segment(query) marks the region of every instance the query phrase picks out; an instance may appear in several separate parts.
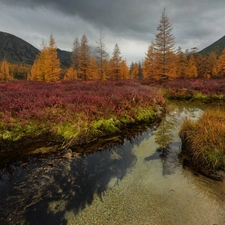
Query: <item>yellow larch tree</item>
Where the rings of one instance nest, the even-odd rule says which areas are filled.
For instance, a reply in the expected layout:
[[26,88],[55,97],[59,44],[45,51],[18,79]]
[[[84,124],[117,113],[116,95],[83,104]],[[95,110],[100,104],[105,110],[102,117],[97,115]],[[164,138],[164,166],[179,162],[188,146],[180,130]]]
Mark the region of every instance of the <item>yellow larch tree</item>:
[[110,79],[115,80],[119,80],[120,78],[120,74],[122,59],[120,50],[118,45],[116,42],[112,56],[109,63],[110,73]]
[[184,52],[183,51],[179,51],[177,54],[177,77],[180,78],[187,78],[188,65],[188,61],[186,56]]
[[213,69],[213,75],[223,77],[225,76],[225,48],[222,52],[222,53],[219,57],[216,64]]
[[61,68],[60,67],[60,61],[58,57],[56,44],[52,34],[50,36],[49,45],[46,49],[45,68],[44,80],[47,82],[55,82],[59,81],[60,77]]
[[[156,78],[157,74],[156,73],[156,52],[154,47],[154,43],[152,42],[150,46],[148,48],[144,62],[143,69],[143,75],[144,79],[155,78]],[[133,74],[132,77],[134,77]]]
[[10,76],[9,70],[9,66],[7,61],[5,60],[4,59],[1,63],[0,72],[0,81],[6,82],[4,81],[12,80],[13,78],[11,74]]
[[198,76],[197,69],[195,63],[194,55],[192,54],[190,54],[189,57],[188,63],[187,74],[187,78],[197,78]]
[[94,56],[92,56],[90,60],[88,71],[88,79],[95,80],[99,79],[98,78],[97,76],[98,74],[96,61]]
[[133,63],[131,70],[130,77],[132,79],[138,79],[139,72],[138,65],[137,63]]
[[72,67],[70,67],[66,72],[64,78],[64,80],[77,80],[77,70],[76,70]]
[[120,75],[120,79],[125,80],[127,80],[129,76],[129,69],[127,65],[125,60],[122,60],[121,64]]

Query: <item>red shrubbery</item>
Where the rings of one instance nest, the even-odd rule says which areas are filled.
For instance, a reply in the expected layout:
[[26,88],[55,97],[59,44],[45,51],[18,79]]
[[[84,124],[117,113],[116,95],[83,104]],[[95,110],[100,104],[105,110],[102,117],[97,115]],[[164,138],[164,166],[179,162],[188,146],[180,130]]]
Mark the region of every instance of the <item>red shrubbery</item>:
[[154,88],[151,88],[134,81],[122,81],[90,82],[75,81],[73,82],[62,82],[51,84],[39,82],[18,82],[0,83],[0,131],[5,134],[0,135],[0,139],[10,139],[17,140],[27,135],[32,135],[37,136],[44,132],[53,132],[61,133],[65,126],[71,127],[77,125],[78,122],[89,124],[100,119],[120,118],[126,116],[131,117],[135,117],[135,110],[139,108],[148,108],[152,105],[153,109],[156,105],[164,104],[164,100],[162,96],[158,94]]
[[201,96],[210,98],[212,97],[216,99],[218,98],[218,99],[222,98],[223,95],[225,95],[225,79],[176,79],[178,80],[169,81],[165,82],[163,86],[166,90],[167,94],[170,98],[195,98],[196,94],[201,94],[206,96]]

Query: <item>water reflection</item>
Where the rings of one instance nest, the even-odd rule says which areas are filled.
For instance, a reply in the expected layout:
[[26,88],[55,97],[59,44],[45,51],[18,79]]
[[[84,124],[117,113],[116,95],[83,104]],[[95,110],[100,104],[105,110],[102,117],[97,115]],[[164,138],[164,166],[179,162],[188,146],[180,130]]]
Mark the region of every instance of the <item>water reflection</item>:
[[126,141],[122,147],[116,147],[110,150],[84,156],[77,159],[65,159],[54,157],[46,159],[30,159],[25,165],[17,165],[11,166],[11,173],[2,171],[0,182],[0,225],[11,224],[15,225],[18,224],[55,224],[68,224],[64,217],[65,211],[73,211],[75,216],[81,210],[92,203],[95,194],[101,198],[107,188],[113,187],[120,180],[124,177],[128,170],[136,164],[136,158],[131,152],[132,145]]
[[162,175],[169,175],[174,173],[177,166],[179,166],[178,154],[180,153],[181,149],[181,143],[180,138],[177,137],[177,133],[178,133],[183,120],[187,117],[193,119],[197,119],[202,112],[201,107],[196,107],[194,103],[189,105],[182,103],[180,104],[172,103],[167,106],[167,113],[161,122],[159,127],[157,129],[155,133],[154,131],[155,142],[158,146],[155,153],[150,156],[145,158],[145,161],[155,160],[160,158],[162,163]]

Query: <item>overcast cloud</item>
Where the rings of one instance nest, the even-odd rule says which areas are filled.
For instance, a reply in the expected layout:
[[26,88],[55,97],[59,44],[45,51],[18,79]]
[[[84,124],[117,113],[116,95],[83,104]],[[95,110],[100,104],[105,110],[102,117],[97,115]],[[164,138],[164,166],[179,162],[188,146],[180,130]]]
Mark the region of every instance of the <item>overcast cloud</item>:
[[173,33],[176,39],[176,47],[181,46],[183,50],[196,47],[200,50],[225,35],[225,31],[224,27],[225,21],[225,0],[121,0],[0,0],[0,30],[6,32],[13,34],[25,40],[39,48],[43,39],[47,41],[52,32],[57,44],[60,49],[71,51],[73,41],[75,37],[80,37],[85,33],[89,41],[90,45],[94,46],[99,34],[100,28],[105,36],[105,42],[108,51],[111,55],[116,42],[119,45],[122,55],[128,62],[142,60],[145,56],[148,46],[154,39],[163,8],[166,8],[167,14],[173,26]]

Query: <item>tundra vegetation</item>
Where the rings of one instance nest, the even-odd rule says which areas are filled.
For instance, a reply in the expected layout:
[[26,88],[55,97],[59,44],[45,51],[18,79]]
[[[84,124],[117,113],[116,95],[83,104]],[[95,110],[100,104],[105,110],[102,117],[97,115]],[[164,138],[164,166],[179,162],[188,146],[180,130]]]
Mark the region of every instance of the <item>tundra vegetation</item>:
[[[84,34],[80,40],[77,36],[74,40],[70,66],[66,68],[61,65],[57,53],[57,47],[52,33],[48,45],[42,42],[42,48],[32,65],[19,64],[21,65],[11,64],[4,59],[0,64],[0,146],[6,148],[12,143],[40,137],[47,134],[51,139],[65,142],[69,145],[86,143],[106,135],[118,133],[125,125],[154,120],[165,104],[163,96],[168,99],[185,100],[196,100],[205,102],[216,101],[225,102],[225,49],[209,52],[204,55],[198,53],[196,48],[183,52],[181,48],[175,49],[175,38],[172,33],[172,25],[164,9],[160,19],[155,38],[148,47],[145,58],[142,62],[132,62],[129,68],[126,61],[122,56],[117,42],[111,56],[107,53],[104,36],[102,30],[96,43],[95,56],[91,54],[88,39]],[[224,123],[223,110],[212,112],[207,111],[198,122],[185,121],[181,131],[181,136],[184,143],[183,152],[191,156],[193,166],[204,167],[201,171],[223,169],[225,138],[217,138],[217,145],[214,140],[219,132],[222,136]]]

